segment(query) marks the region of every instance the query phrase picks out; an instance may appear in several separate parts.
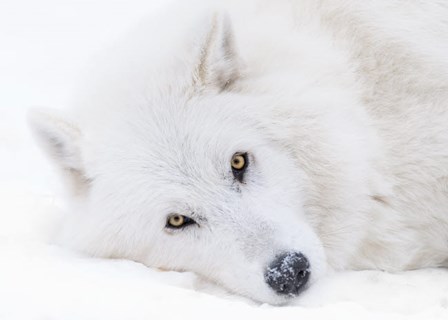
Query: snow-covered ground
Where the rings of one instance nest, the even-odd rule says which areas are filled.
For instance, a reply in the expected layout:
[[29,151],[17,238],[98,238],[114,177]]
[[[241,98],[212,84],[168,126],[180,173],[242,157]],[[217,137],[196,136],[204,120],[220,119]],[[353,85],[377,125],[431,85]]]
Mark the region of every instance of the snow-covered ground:
[[246,299],[230,295],[189,273],[161,272],[130,261],[92,259],[45,243],[46,221],[57,215],[57,208],[62,206],[58,196],[58,182],[50,167],[34,145],[26,126],[25,117],[27,107],[36,106],[64,107],[68,102],[76,74],[91,54],[132,25],[157,3],[149,0],[25,0],[0,0],[0,319],[77,319],[206,319],[256,319],[448,319],[448,271],[440,269],[422,270],[391,275],[378,271],[350,272],[331,275],[317,284],[288,306],[278,307],[256,304]]

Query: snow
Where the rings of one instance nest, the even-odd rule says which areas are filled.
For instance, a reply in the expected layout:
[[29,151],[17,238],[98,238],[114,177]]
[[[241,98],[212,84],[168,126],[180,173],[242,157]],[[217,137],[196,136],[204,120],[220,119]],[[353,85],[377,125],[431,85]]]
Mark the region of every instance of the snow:
[[294,297],[301,293],[306,286],[310,273],[308,260],[302,254],[295,252],[287,252],[278,256],[271,265],[268,266],[265,275],[265,280],[270,286],[280,294],[285,294],[291,297]]
[[190,273],[162,272],[131,261],[94,259],[48,244],[46,240],[50,221],[63,205],[58,194],[59,185],[54,173],[33,143],[25,123],[26,109],[31,106],[64,107],[68,102],[77,72],[90,55],[136,22],[149,10],[159,3],[146,0],[92,0],[88,1],[28,0],[2,0],[0,4],[0,251],[0,319],[77,319],[220,319],[239,318],[279,319],[448,319],[448,270],[431,269],[392,274],[376,271],[349,272],[333,274],[314,285],[288,306],[278,307],[257,304],[247,299],[232,295]]

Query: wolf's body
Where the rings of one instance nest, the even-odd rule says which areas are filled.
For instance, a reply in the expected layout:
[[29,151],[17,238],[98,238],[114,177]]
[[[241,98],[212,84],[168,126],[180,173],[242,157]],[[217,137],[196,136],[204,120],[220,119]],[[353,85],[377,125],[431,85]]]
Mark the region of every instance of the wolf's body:
[[[112,48],[95,69],[78,100],[72,122],[37,111],[31,119],[35,130],[71,185],[73,209],[66,219],[60,237],[67,245],[100,256],[130,258],[152,266],[178,270],[191,270],[232,290],[257,300],[275,303],[284,301],[284,296],[275,294],[266,284],[263,275],[267,265],[281,252],[301,252],[309,259],[312,280],[323,274],[327,263],[333,268],[401,270],[448,264],[448,7],[444,1],[421,2],[417,1],[304,1],[261,1],[227,2],[223,10],[200,9],[200,2],[185,8],[171,7]],[[247,152],[250,162],[242,184],[233,178],[229,160],[235,152]],[[182,230],[164,230],[167,216],[176,212],[191,218],[197,223]]]

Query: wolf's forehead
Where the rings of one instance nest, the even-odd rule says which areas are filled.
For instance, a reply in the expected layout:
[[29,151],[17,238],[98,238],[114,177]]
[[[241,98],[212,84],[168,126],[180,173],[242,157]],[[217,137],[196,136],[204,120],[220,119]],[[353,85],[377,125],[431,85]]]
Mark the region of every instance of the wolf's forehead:
[[128,123],[130,130],[136,129],[141,136],[156,149],[161,149],[169,153],[181,151],[192,156],[203,156],[218,149],[222,150],[245,137],[250,129],[249,121],[244,119],[243,113],[219,99],[208,99],[204,101],[166,101],[154,102],[149,106],[141,108]]
[[250,147],[249,143],[253,143],[258,138],[254,136],[252,126],[237,105],[238,101],[218,98],[187,100],[181,97],[166,97],[158,99],[143,100],[139,103],[121,104],[115,108],[106,110],[101,114],[102,122],[92,121],[93,117],[87,117],[89,132],[85,135],[95,140],[89,153],[101,167],[105,163],[114,163],[118,166],[135,169],[137,173],[143,172],[150,175],[171,182],[188,183],[193,179],[205,177],[209,180],[217,179],[226,173],[232,153],[240,151],[247,151]]
[[206,173],[210,175],[222,166],[226,162],[239,139],[237,130],[232,123],[224,118],[217,119],[198,110],[185,110],[186,106],[180,106],[177,110],[173,108],[154,110],[141,110],[132,116],[124,115],[114,124],[109,125],[107,131],[97,145],[112,146],[111,151],[118,154],[108,156],[113,159],[124,159],[132,165],[144,166],[152,174],[167,176],[166,171],[172,179],[190,176],[199,176]]

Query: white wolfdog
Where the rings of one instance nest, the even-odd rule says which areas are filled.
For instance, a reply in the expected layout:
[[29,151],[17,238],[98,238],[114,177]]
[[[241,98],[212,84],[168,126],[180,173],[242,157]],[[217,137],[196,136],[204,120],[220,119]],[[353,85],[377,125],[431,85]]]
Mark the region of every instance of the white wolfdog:
[[70,116],[38,110],[30,114],[30,123],[40,142],[66,178],[72,206],[59,233],[59,239],[68,246],[96,256],[126,258],[164,269],[192,271],[237,293],[259,301],[277,304],[296,296],[322,275],[328,266],[334,269],[367,269],[398,270],[448,265],[448,8],[445,1],[327,1],[323,0],[259,1],[218,4],[211,10],[200,3],[177,4],[149,19],[95,62],[74,103],[76,107]]

